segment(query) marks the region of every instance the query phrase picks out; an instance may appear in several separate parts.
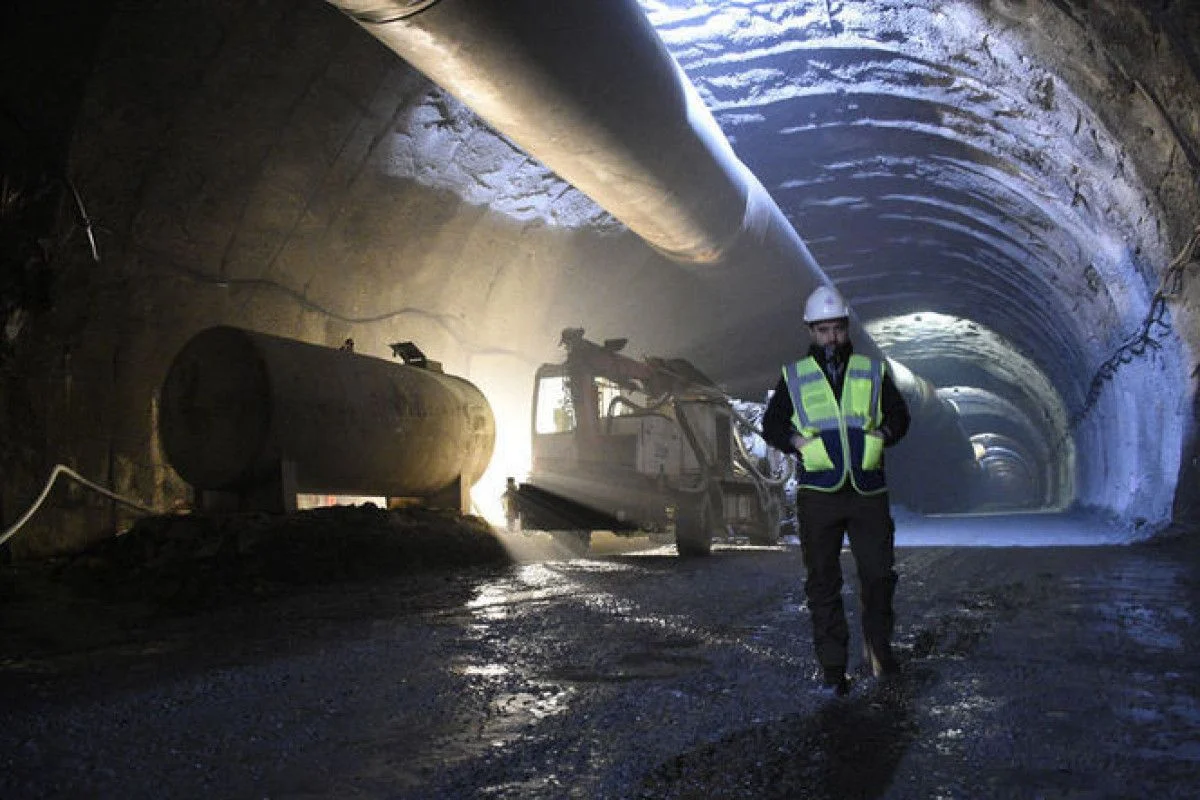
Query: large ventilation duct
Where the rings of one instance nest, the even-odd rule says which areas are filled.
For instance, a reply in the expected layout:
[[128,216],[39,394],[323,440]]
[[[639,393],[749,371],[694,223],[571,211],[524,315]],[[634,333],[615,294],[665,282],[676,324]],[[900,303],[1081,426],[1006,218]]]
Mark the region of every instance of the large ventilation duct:
[[[329,0],[377,38],[493,126],[598,203],[654,247],[685,263],[719,262],[763,203],[774,205],[734,153],[715,122],[658,37],[635,0],[574,1],[548,0],[448,0],[413,4],[402,0]],[[797,252],[796,261],[815,278],[820,273],[806,252]]]

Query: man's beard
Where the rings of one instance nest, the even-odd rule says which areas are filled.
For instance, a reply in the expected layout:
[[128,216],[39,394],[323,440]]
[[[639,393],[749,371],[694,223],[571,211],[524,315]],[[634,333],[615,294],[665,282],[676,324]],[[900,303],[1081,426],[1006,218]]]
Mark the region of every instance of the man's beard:
[[824,346],[824,353],[825,359],[828,364],[843,364],[847,362],[852,352],[852,348],[851,343],[847,342],[843,344],[830,344]]
[[852,351],[851,344],[848,342],[844,344],[828,344],[823,347],[826,364],[825,370],[832,383],[836,386]]

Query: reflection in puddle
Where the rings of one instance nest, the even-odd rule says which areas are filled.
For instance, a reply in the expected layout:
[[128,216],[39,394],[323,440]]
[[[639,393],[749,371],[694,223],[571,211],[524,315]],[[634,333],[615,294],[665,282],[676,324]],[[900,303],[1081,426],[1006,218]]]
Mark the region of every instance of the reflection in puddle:
[[[488,661],[452,667],[453,672],[474,680],[490,694],[488,722],[470,738],[494,751],[534,736],[534,728],[544,719],[567,713],[576,689],[532,678],[545,665],[529,662],[529,648],[513,648],[511,640],[500,633],[505,627],[493,624],[502,621],[515,622],[556,600],[580,595],[579,583],[553,565],[532,563],[517,566],[509,575],[481,583],[466,606],[475,620],[465,626],[465,632],[476,641],[472,651]],[[614,613],[622,613],[614,604],[601,603],[599,609]],[[579,573],[580,563],[572,566]]]
[[466,603],[466,608],[472,611],[477,617],[492,621],[504,619],[509,616],[509,607],[520,604],[525,605],[554,598],[571,592],[574,586],[559,573],[548,568],[542,564],[532,564],[518,567],[513,576],[484,582],[476,589],[474,597]]
[[[640,573],[642,568],[629,562],[578,559],[567,563],[533,563],[516,566],[508,576],[483,582],[475,589],[475,595],[466,605],[476,620],[476,624],[468,627],[482,639],[488,636],[490,623],[514,622],[552,601],[565,600],[605,617],[620,619],[622,624],[653,630],[658,649],[698,646],[702,644],[737,647],[748,655],[789,666],[807,666],[806,658],[769,644],[773,627],[764,625],[751,630],[735,626],[716,631],[699,626],[687,615],[648,614],[631,598],[614,592],[587,590],[579,577],[591,574]],[[808,606],[790,595],[784,610],[794,614],[805,613]],[[526,672],[544,671],[545,663],[533,665]]]
[[452,671],[465,676],[478,676],[493,677],[506,675],[511,671],[507,666],[499,664],[487,664],[485,665],[467,665],[452,667]]
[[1183,649],[1182,637],[1172,629],[1192,624],[1192,616],[1174,601],[1181,575],[1180,567],[1172,563],[1139,558],[1121,570],[1089,579],[1072,581],[1073,588],[1087,590],[1100,599],[1093,605],[1101,620],[1097,627],[1104,633],[1116,633],[1128,637],[1142,647],[1160,651],[1178,651]]
[[[928,712],[941,728],[936,737],[934,748],[941,755],[958,757],[969,740],[977,740],[980,732],[989,730],[989,720],[996,720],[1001,713],[1002,701],[998,697],[984,695],[987,689],[980,678],[968,678],[954,683],[952,695],[958,699],[954,702],[937,704],[929,707]],[[973,732],[969,737],[967,731]]]
[[543,685],[540,689],[536,686],[532,686],[529,691],[499,694],[493,704],[494,709],[502,715],[517,717],[528,717],[532,722],[564,713],[568,708],[570,700],[575,693],[575,688]]

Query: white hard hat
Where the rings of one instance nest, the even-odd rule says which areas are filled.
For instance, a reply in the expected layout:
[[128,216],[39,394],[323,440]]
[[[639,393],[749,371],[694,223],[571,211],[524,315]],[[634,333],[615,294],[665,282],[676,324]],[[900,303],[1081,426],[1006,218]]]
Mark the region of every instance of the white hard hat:
[[837,290],[827,285],[822,285],[812,292],[806,302],[804,312],[804,321],[810,324],[827,320],[849,317],[848,309],[843,298]]

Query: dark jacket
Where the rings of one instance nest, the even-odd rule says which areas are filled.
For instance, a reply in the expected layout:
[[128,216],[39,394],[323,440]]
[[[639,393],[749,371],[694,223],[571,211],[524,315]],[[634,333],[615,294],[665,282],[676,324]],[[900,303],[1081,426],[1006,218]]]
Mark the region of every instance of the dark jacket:
[[[791,437],[798,433],[791,421],[794,409],[785,379],[781,375],[763,418],[763,437],[768,444],[785,453],[793,454],[797,452],[791,443]],[[882,422],[879,432],[883,435],[885,447],[895,444],[907,433],[910,423],[910,416],[907,405],[892,379],[891,373],[887,372],[883,378],[881,397]],[[846,351],[836,380],[830,383],[835,396],[840,403],[850,350]],[[812,344],[808,354],[814,357],[829,381],[830,373],[822,348]]]

